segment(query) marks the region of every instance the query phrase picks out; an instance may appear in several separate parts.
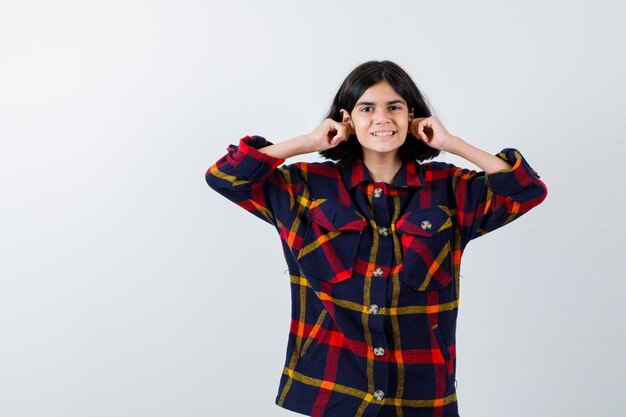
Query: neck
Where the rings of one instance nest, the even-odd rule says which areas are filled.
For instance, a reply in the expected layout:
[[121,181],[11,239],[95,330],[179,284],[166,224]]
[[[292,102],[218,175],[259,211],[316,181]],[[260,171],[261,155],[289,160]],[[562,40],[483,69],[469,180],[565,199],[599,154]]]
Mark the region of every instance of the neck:
[[385,154],[377,153],[371,154],[367,152],[363,152],[363,162],[370,174],[372,178],[375,182],[383,182],[388,184],[392,183],[395,177],[402,166],[402,161],[397,152]]

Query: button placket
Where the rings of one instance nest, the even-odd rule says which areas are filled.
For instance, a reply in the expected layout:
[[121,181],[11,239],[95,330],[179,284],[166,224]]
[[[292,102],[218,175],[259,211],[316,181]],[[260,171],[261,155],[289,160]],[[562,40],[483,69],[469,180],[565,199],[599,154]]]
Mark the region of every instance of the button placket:
[[383,403],[385,396],[385,389],[387,385],[387,373],[386,369],[387,365],[383,359],[388,353],[384,347],[386,343],[385,333],[385,316],[380,310],[386,303],[387,288],[389,284],[385,277],[390,274],[394,259],[393,241],[391,237],[394,229],[390,226],[393,220],[393,207],[389,198],[388,185],[379,183],[374,185],[370,195],[372,207],[373,218],[370,223],[373,227],[372,233],[378,233],[378,248],[372,268],[369,273],[371,277],[378,277],[382,279],[372,279],[369,303],[366,308],[369,315],[367,319],[371,334],[371,343],[368,349],[372,358],[376,363],[374,374],[374,391],[370,392],[373,397],[373,401]]

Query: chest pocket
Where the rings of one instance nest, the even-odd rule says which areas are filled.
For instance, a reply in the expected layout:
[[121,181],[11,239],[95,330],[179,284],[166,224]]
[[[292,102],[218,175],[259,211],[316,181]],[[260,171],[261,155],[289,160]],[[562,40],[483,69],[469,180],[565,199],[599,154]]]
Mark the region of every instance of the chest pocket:
[[406,212],[396,223],[396,228],[401,240],[404,258],[401,274],[404,283],[416,291],[437,290],[446,287],[453,279],[452,248],[453,236],[452,221],[446,207],[436,206]]
[[351,208],[332,200],[319,199],[313,201],[306,215],[309,224],[303,240],[303,244],[298,256],[298,260],[305,276],[310,276],[333,283],[341,282],[351,277],[356,257],[361,234],[365,226],[365,218]]

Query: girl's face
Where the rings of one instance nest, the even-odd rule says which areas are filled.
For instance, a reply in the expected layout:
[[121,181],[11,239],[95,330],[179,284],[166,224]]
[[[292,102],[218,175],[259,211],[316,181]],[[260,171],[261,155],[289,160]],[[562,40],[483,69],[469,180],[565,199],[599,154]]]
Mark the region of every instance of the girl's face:
[[[363,155],[375,153],[386,154],[396,154],[406,138],[410,119],[409,109],[406,102],[393,88],[387,81],[381,81],[367,89],[363,95],[359,98],[350,116],[352,123],[352,127],[363,150]],[[343,111],[344,121],[347,121],[347,112]]]

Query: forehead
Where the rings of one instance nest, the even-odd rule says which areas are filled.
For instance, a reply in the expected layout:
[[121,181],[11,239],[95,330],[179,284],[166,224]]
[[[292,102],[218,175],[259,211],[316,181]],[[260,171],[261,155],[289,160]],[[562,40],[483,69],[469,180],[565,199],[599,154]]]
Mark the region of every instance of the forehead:
[[403,97],[386,81],[382,81],[369,87],[358,100],[359,102],[363,101],[372,102],[385,102],[393,100],[400,100],[404,101]]

